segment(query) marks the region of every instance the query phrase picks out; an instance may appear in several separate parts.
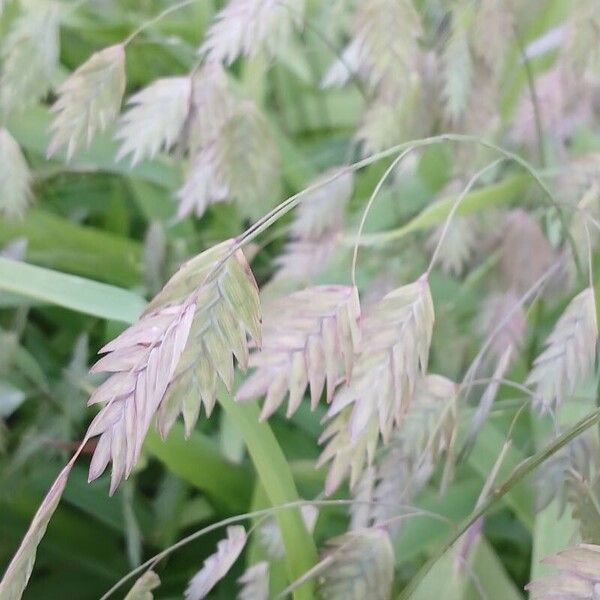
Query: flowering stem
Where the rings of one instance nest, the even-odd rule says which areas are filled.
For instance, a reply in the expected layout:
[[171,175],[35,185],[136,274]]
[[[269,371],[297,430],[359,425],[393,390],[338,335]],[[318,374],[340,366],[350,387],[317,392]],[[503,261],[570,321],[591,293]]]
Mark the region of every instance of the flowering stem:
[[[224,411],[230,416],[239,429],[249,452],[262,484],[272,506],[284,505],[299,499],[294,480],[288,463],[269,425],[259,421],[259,411],[256,404],[241,404],[234,401],[226,391],[219,394],[219,402]],[[290,581],[295,581],[312,568],[317,562],[317,551],[313,540],[304,523],[298,508],[276,513],[276,517],[281,531],[285,550],[286,570]],[[314,581],[308,580],[293,591],[294,600],[309,600],[313,598]]]

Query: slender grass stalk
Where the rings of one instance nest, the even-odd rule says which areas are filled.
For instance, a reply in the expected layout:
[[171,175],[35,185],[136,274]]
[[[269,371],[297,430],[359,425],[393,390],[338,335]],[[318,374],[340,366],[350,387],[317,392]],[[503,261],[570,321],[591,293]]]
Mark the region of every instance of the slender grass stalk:
[[[236,424],[240,431],[270,502],[274,506],[296,501],[299,497],[289,465],[271,429],[266,422],[259,422],[259,410],[255,403],[249,404],[236,403],[227,392],[223,391],[219,396],[219,403]],[[285,551],[286,568],[289,579],[293,581],[311,568],[317,561],[317,551],[313,540],[302,518],[298,508],[292,510],[277,513],[277,519],[282,535]],[[308,600],[313,598],[314,581],[307,581],[292,592],[296,600]]]

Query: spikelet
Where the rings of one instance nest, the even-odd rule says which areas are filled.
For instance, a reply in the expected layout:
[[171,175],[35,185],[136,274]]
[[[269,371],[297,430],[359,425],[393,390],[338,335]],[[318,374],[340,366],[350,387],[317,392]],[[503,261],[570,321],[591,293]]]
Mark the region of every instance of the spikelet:
[[499,381],[505,377],[511,363],[516,352],[516,346],[512,345],[507,345],[502,354],[498,356],[498,361],[490,382],[486,387],[482,395],[466,435],[462,452],[463,454],[469,452],[472,448],[480,431],[488,417],[496,397],[501,384]]
[[516,17],[512,3],[505,0],[483,0],[479,5],[472,28],[474,53],[483,59],[487,65],[493,70],[494,74],[498,74],[505,58],[506,52],[514,38],[514,29],[516,21]]
[[347,533],[329,540],[322,558],[330,561],[319,579],[319,593],[323,600],[385,600],[391,599],[394,570],[394,551],[388,534],[383,529],[370,529]]
[[67,160],[72,157],[76,149],[82,145],[89,145],[96,132],[105,130],[108,125],[112,123],[119,113],[126,82],[125,71],[125,50],[123,45],[117,44],[95,53],[84,63],[76,69],[60,87],[58,91],[59,97],[51,109],[56,115],[51,127],[53,135],[47,151],[48,156],[52,156],[61,146],[67,145]]
[[199,218],[203,215],[210,205],[225,201],[229,198],[229,187],[216,161],[214,146],[209,145],[195,155],[191,163],[184,184],[175,195],[178,200],[177,217],[181,219],[193,213]]
[[206,62],[192,77],[192,93],[190,109],[186,131],[188,136],[187,147],[190,155],[194,155],[216,139],[220,132],[221,128],[231,115],[238,104],[238,100],[233,94],[225,71],[219,62]]
[[403,512],[402,504],[410,504],[418,492],[427,484],[443,454],[452,449],[457,429],[457,407],[456,402],[457,384],[440,375],[428,375],[417,383],[414,398],[401,429],[394,436],[387,451],[376,465],[376,472],[372,518],[375,525],[384,525],[392,533],[397,533],[401,525],[400,519],[387,524],[385,523]]
[[321,85],[322,88],[341,87],[347,84],[355,74],[359,74],[361,66],[361,46],[357,40],[354,40],[345,47],[341,54],[341,56],[332,63],[322,78]]
[[318,275],[330,266],[339,248],[340,232],[331,232],[319,238],[312,240],[302,240],[292,239],[286,243],[282,252],[274,261],[277,268],[274,278],[275,282],[297,282],[307,285],[315,281]]
[[423,110],[426,105],[423,95],[421,79],[417,73],[413,72],[404,79],[402,89],[389,94],[378,94],[364,113],[356,135],[357,140],[362,143],[365,154],[376,153],[408,139],[416,137],[424,133],[428,126],[430,120]]
[[18,219],[24,215],[32,198],[31,185],[31,176],[28,165],[18,144],[6,129],[0,127],[0,184],[0,214],[9,219]]
[[0,81],[0,113],[7,115],[16,110],[35,103],[48,92],[57,74],[59,59],[59,32],[60,4],[52,1],[30,0],[24,4],[25,10],[11,26],[10,31],[3,41],[1,49],[2,63]]
[[409,407],[418,377],[426,371],[434,321],[434,309],[427,278],[423,276],[415,282],[397,289],[385,296],[365,319],[362,328],[363,343],[349,384],[338,391],[332,403],[328,416],[334,416],[347,406],[352,406],[352,417],[350,425],[351,439],[357,438],[375,412],[379,423],[379,429],[384,441],[388,440],[394,426],[398,426]]
[[154,596],[152,592],[155,589],[160,586],[160,578],[154,571],[150,570],[144,573],[136,582],[124,599],[125,600],[153,600]]
[[[307,187],[318,186],[316,189],[305,194],[296,210],[291,228],[291,233],[294,238],[301,239],[317,239],[333,230],[342,229],[346,209],[349,200],[352,195],[354,186],[353,175],[351,171],[338,168],[334,168],[325,172]],[[326,183],[332,177],[336,178]]]
[[[275,517],[269,517],[262,522],[257,531],[261,545],[265,550],[269,559],[274,560],[282,559],[285,554],[285,548],[283,539],[279,525]],[[312,534],[315,528],[319,513],[318,509],[312,505],[303,505],[300,509],[300,514],[308,532]]]
[[[590,480],[597,467],[596,460],[598,453],[597,443],[592,440],[592,436],[584,434],[571,441],[543,463],[535,473],[536,501],[535,506],[537,511],[544,510],[554,499],[558,501],[558,514],[562,515],[566,507],[568,500],[577,500],[573,494],[572,483],[575,476],[581,482]],[[579,496],[579,490],[575,493]]]
[[475,15],[473,4],[467,0],[461,0],[453,4],[452,11],[451,31],[444,47],[442,57],[444,86],[443,93],[446,100],[446,112],[450,121],[455,124],[461,117],[467,107],[471,90],[473,75],[473,60],[470,42],[470,32]]
[[189,112],[192,83],[190,77],[169,77],[159,79],[130,98],[127,104],[131,107],[120,120],[119,128],[115,138],[123,141],[117,155],[117,160],[121,160],[125,155],[132,154],[132,167],[144,158],[153,158],[163,147],[166,151],[173,146],[179,137]]
[[373,414],[367,424],[357,437],[352,438],[349,429],[352,410],[348,407],[335,417],[325,429],[319,439],[319,444],[327,443],[317,462],[317,469],[331,461],[325,484],[325,493],[328,497],[337,489],[346,477],[350,475],[350,487],[355,488],[366,466],[372,463],[379,436],[378,425],[376,415]]
[[208,417],[215,405],[217,378],[221,379],[229,390],[233,383],[233,355],[242,371],[247,368],[249,351],[247,345],[246,332],[261,346],[261,322],[258,289],[250,268],[242,252],[238,250],[221,267],[217,276],[209,282],[202,283],[217,262],[234,246],[234,240],[229,240],[201,254],[187,263],[156,298],[155,302],[177,302],[188,294],[190,289],[201,283],[201,290],[197,298],[197,311],[186,348],[157,416],[157,429],[164,438],[178,414],[183,415],[187,435],[189,435],[198,417],[201,402]]
[[302,23],[304,12],[304,0],[229,0],[228,4],[218,14],[214,23],[207,33],[206,39],[199,52],[210,60],[232,64],[239,56],[254,56],[260,51],[265,51],[271,56],[276,56],[290,37],[293,29]]
[[225,576],[237,559],[245,546],[247,538],[244,527],[240,526],[232,526],[227,528],[227,538],[220,541],[217,545],[217,552],[206,559],[201,570],[191,579],[184,595],[186,600],[200,600],[206,596],[221,579]]
[[115,373],[96,390],[90,399],[90,403],[106,403],[90,425],[87,435],[100,437],[90,465],[89,480],[95,479],[103,472],[111,458],[113,463],[110,494],[114,492],[123,476],[128,476],[140,455],[142,444],[152,419],[166,392],[187,341],[195,309],[194,303],[188,303],[146,313],[141,320],[100,350],[107,354],[94,365],[91,372],[106,371]]
[[[581,124],[593,119],[593,99],[590,86],[581,86],[581,80],[576,77],[573,72],[564,68],[560,63],[538,77],[535,82],[537,101],[540,117],[546,135],[559,144],[566,145],[573,134]],[[516,142],[533,148],[537,142],[537,131],[534,107],[529,90],[524,90],[520,99],[513,122],[511,137]]]
[[[476,221],[473,217],[467,216],[457,216],[453,220],[447,230],[443,243],[443,247],[444,251],[439,255],[439,262],[441,267],[444,272],[451,275],[460,276],[464,271],[467,265],[474,254],[477,246],[478,240],[476,226]],[[444,228],[443,224],[434,229],[427,242],[428,248],[432,253],[439,243]]]
[[265,561],[261,561],[247,569],[242,576],[237,579],[241,587],[237,597],[238,600],[268,600],[269,596],[269,563]]
[[[592,219],[600,221],[600,187],[599,182],[593,181],[585,191],[577,204],[577,211],[574,213],[569,226],[569,233],[572,244],[568,249],[569,256],[573,259],[577,258],[580,265],[585,264],[588,256],[588,251],[593,251],[598,245],[600,238],[600,233],[597,228],[593,223]],[[576,268],[576,264],[575,260],[571,260],[568,265],[571,282],[575,283],[577,278]]]
[[542,562],[557,569],[558,573],[554,575],[549,575],[529,583],[525,588],[531,592],[531,598],[538,600],[595,600],[600,582],[600,546],[588,544],[580,544],[569,548],[555,555],[546,558]]
[[500,268],[500,275],[504,287],[515,292],[519,296],[525,294],[544,274],[556,260],[557,256],[537,221],[523,209],[516,209],[508,215],[502,238]]
[[398,435],[409,452],[419,461],[425,461],[435,464],[442,453],[450,449],[453,440],[456,434],[457,423],[456,404],[457,384],[443,376],[435,374],[428,374],[417,383],[413,402],[406,416],[405,422]]
[[355,531],[367,528],[371,522],[371,517],[373,509],[374,493],[377,473],[374,466],[370,466],[363,471],[363,472],[351,493],[354,501],[349,510],[350,518],[349,531]]
[[356,288],[345,286],[317,286],[293,293],[272,303],[265,313],[263,328],[263,344],[261,350],[253,353],[249,365],[257,370],[241,385],[236,397],[238,401],[248,401],[267,395],[261,414],[261,421],[273,414],[289,393],[288,418],[298,409],[307,387],[311,389],[311,407],[315,409],[327,381],[327,397],[329,402],[341,373],[345,373],[346,378],[350,377],[355,353],[358,349],[360,306]]
[[597,5],[593,0],[584,0],[576,5],[570,12],[566,25],[565,39],[563,45],[560,60],[566,71],[573,73],[577,78],[589,84],[597,84],[600,73],[600,51],[597,46],[597,30],[600,25],[600,18]]
[[[494,333],[490,346],[490,353],[493,359],[497,361],[510,349],[518,350],[524,342],[526,330],[526,317],[523,305],[519,306],[519,298],[514,291],[510,290],[506,292],[496,292],[487,296],[482,305],[482,313],[480,318],[481,330],[486,339]],[[496,331],[501,324],[501,328]]]
[[331,263],[338,249],[345,215],[345,210],[353,191],[353,174],[340,168],[333,168],[324,173],[312,182],[309,187],[329,179],[337,174],[335,179],[306,194],[296,210],[291,228],[292,236],[275,262],[278,268],[274,278],[275,281],[294,281],[308,284]]
[[280,161],[279,152],[266,118],[251,101],[243,101],[235,110],[223,125],[215,142],[215,160],[229,188],[230,197],[251,215],[257,213],[262,215],[264,207],[277,194],[279,182],[279,167]]
[[543,413],[557,408],[564,399],[573,393],[577,385],[593,371],[596,353],[598,334],[594,289],[589,287],[573,298],[556,324],[552,332],[546,341],[544,350],[536,359],[525,384],[535,386],[534,407]]
[[37,549],[46,531],[49,522],[59,503],[65,488],[72,465],[68,464],[61,472],[50,489],[36,513],[29,528],[18,549],[14,555],[0,583],[0,598],[8,600],[20,600],[31,575],[35,561]]
[[356,15],[356,21],[353,42],[357,48],[358,57],[356,61],[359,66],[359,71],[373,90],[383,82],[404,81],[405,77],[414,69],[414,61],[418,53],[418,39],[421,34],[421,25],[420,20],[411,0],[371,0],[373,1],[360,3]]
[[244,369],[248,359],[246,330],[259,342],[260,336],[260,321],[257,288],[249,267],[240,251],[225,259],[234,244],[232,239],[210,249],[191,260],[176,273],[151,303],[140,320],[101,350],[107,354],[94,365],[93,372],[106,371],[113,373],[91,396],[89,404],[102,403],[106,404],[92,422],[88,431],[89,436],[101,435],[90,466],[89,480],[97,479],[112,459],[111,494],[122,478],[129,475],[139,456],[146,433],[156,412],[158,430],[164,438],[180,411],[183,415],[188,436],[198,416],[202,401],[208,414],[214,405],[218,376],[231,388],[233,377],[232,352]]
[[600,543],[600,478],[597,471],[592,474],[581,471],[574,470],[569,472],[568,498],[573,508],[572,513],[573,518],[578,521],[581,541],[595,544]]

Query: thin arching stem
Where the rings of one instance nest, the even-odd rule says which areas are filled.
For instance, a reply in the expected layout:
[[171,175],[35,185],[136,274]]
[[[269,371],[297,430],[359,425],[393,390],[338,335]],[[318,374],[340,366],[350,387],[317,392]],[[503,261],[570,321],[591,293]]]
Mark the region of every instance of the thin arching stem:
[[515,23],[514,28],[514,33],[525,71],[528,86],[531,99],[532,106],[536,131],[536,140],[538,148],[539,162],[542,167],[546,167],[546,161],[545,148],[543,134],[543,127],[539,99],[536,88],[534,75],[532,69],[530,60],[526,53],[521,35],[517,25]]
[[358,255],[359,244],[367,218],[377,196],[388,177],[397,166],[409,153],[413,151],[414,147],[410,147],[397,156],[387,169],[379,180],[372,193],[363,212],[362,216],[356,236],[355,246],[354,244],[351,272],[352,285],[356,286],[356,270]]
[[[306,195],[331,183],[347,173],[352,173],[377,162],[381,160],[405,151],[448,142],[471,144],[476,144],[494,151],[506,158],[518,164],[526,170],[541,188],[552,205],[558,212],[565,238],[574,249],[574,244],[561,208],[561,204],[557,200],[536,169],[526,160],[517,154],[501,147],[479,136],[472,135],[447,133],[406,142],[374,154],[337,171],[329,177],[314,183],[303,190],[289,197],[269,212],[237,238],[236,242],[229,252],[224,255],[207,275],[205,281],[210,280],[219,270],[224,263],[239,249],[262,233],[271,225],[298,205]],[[579,273],[581,270],[577,255],[574,251],[574,257]],[[395,238],[392,233],[386,241],[391,241]]]
[[190,5],[198,1],[199,0],[182,0],[181,2],[172,5],[168,7],[154,17],[146,21],[129,34],[122,43],[123,47],[129,45],[138,35],[170,14]]
[[[237,523],[256,518],[260,519],[271,516],[278,512],[300,508],[304,506],[345,506],[361,504],[369,505],[388,504],[377,500],[370,501],[334,499],[332,500],[300,500],[281,505],[233,516],[214,523],[189,535],[155,555],[134,569],[128,572],[103,595],[99,600],[106,600],[129,580],[144,571],[154,566],[161,560],[182,547],[210,532]],[[444,516],[431,511],[422,510],[410,505],[398,505],[389,503],[398,508],[417,511],[424,515],[452,524],[452,522]]]
[[435,264],[440,251],[444,242],[452,220],[462,202],[478,179],[484,175],[487,171],[492,169],[506,159],[500,158],[489,164],[474,174],[456,200],[446,219],[438,242],[434,250],[428,267],[426,271],[427,276],[429,276]]

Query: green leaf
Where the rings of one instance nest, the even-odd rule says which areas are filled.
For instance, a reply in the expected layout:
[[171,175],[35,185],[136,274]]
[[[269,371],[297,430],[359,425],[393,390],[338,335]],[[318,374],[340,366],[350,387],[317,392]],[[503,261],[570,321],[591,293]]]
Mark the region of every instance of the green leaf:
[[[483,482],[487,478],[505,442],[505,436],[493,424],[487,422],[478,436],[474,451],[470,453],[468,462],[481,475]],[[503,499],[503,502],[512,509],[526,527],[531,530],[534,522],[533,511],[533,499],[531,490],[526,483],[521,483],[510,489]],[[525,457],[519,449],[513,445],[507,452],[496,480],[501,480],[508,476],[511,472]]]
[[[517,175],[505,179],[499,183],[474,190],[466,195],[457,211],[458,215],[465,215],[485,210],[497,205],[509,204],[522,197],[523,192],[528,184],[530,178],[526,175]],[[457,194],[434,202],[406,224],[398,228],[380,233],[363,236],[361,243],[365,245],[378,245],[401,239],[410,233],[427,229],[445,221],[457,199]],[[352,239],[352,244],[356,240]]]
[[0,257],[0,290],[19,294],[35,300],[47,302],[94,316],[125,322],[132,322],[141,314],[146,302],[136,294],[116,287],[20,262],[14,261]]
[[[115,158],[118,148],[118,144],[112,140],[110,132],[96,138],[88,149],[78,152],[64,169],[65,171],[81,169],[95,171],[99,170],[119,174],[134,175],[145,180],[174,190],[179,184],[179,174],[177,169],[165,160],[143,161],[131,169],[128,159],[116,162]],[[7,127],[20,145],[30,152],[45,156],[50,137],[49,130],[52,119],[50,112],[47,108],[37,106],[18,114],[11,118]],[[65,155],[63,151],[56,153],[59,158],[64,159]]]
[[[256,403],[241,404],[234,402],[228,393],[220,392],[219,401],[222,407],[238,427],[243,437],[266,494],[273,506],[282,505],[299,499],[295,483],[288,463],[272,431],[266,422],[259,422],[259,409]],[[294,581],[299,578],[315,564],[317,559],[317,551],[311,536],[308,532],[298,509],[277,511],[276,516],[281,531],[286,552],[285,557],[289,581]],[[299,600],[307,600],[313,597],[314,582],[308,581],[294,591],[294,599]]]
[[252,478],[247,469],[240,465],[236,465],[224,459],[213,442],[198,432],[194,432],[186,441],[183,426],[177,422],[164,442],[154,430],[150,430],[145,441],[145,449],[164,464],[169,470],[208,495],[217,502],[217,508],[224,508],[236,512],[246,509],[249,504],[252,485]]
[[57,269],[123,286],[129,286],[140,282],[142,270],[142,253],[140,243],[100,230],[75,224],[61,217],[36,209],[29,212],[23,220],[18,223],[10,223],[0,219],[0,245],[18,238],[27,238],[27,260],[38,265]]

